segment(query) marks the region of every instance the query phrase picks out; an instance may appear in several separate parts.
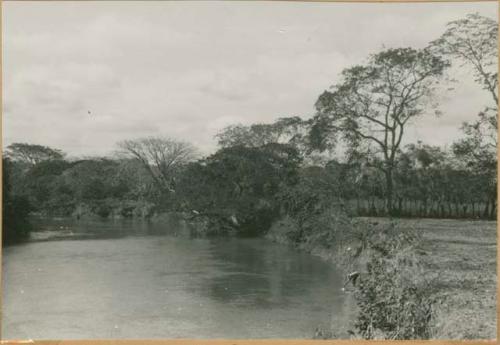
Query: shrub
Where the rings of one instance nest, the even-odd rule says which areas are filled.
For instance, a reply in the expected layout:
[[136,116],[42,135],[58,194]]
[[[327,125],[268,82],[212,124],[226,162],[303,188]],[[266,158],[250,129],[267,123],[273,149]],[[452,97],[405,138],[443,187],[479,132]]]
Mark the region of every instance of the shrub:
[[330,248],[334,246],[338,248],[342,247],[347,239],[352,234],[353,222],[351,218],[347,216],[343,209],[336,205],[332,205],[316,215],[309,217],[302,222],[302,229],[303,241],[313,246],[317,246],[319,245],[325,248]]
[[340,246],[343,235],[350,233],[352,225],[352,218],[351,218],[345,204],[335,191],[330,188],[325,188],[323,181],[324,177],[312,168],[303,173],[297,184],[287,186],[278,193],[276,198],[281,207],[282,214],[292,219],[295,223],[294,231],[289,232],[287,236],[290,241],[296,244],[308,244],[314,246],[321,246],[328,249],[334,245]]
[[431,295],[432,291],[430,281],[426,277],[415,253],[415,248],[421,240],[415,231],[401,229],[392,224],[384,229],[376,231],[371,237],[369,243],[369,258],[365,273],[361,275],[360,280],[356,288],[355,295],[359,309],[359,313],[355,325],[360,334],[366,339],[382,338],[389,339],[427,339],[431,337],[432,323],[434,315],[433,307],[436,301]]

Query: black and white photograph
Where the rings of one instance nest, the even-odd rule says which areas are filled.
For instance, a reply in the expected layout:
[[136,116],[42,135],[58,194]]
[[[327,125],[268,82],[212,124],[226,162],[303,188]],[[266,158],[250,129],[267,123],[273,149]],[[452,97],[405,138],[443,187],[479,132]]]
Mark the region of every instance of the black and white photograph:
[[247,339],[454,340],[497,338],[497,243],[498,1],[405,3],[371,2],[229,1],[8,1],[2,3],[2,235],[1,340]]

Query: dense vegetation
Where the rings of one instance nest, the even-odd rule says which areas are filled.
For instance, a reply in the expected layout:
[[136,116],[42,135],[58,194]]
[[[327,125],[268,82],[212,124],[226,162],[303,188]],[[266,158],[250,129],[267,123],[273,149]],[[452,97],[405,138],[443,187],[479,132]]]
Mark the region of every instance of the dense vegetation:
[[[450,23],[446,32],[424,49],[403,48],[383,50],[369,57],[366,64],[345,69],[336,84],[318,96],[314,116],[281,118],[273,123],[229,126],[216,135],[220,149],[208,157],[200,157],[191,144],[162,137],[139,138],[118,143],[119,152],[112,157],[69,158],[60,150],[33,144],[15,143],[6,148],[3,161],[4,219],[3,239],[7,241],[26,236],[29,230],[28,213],[81,217],[133,217],[150,218],[161,213],[173,212],[200,224],[200,234],[221,234],[262,235],[279,222],[286,223],[286,239],[296,244],[313,243],[326,247],[357,242],[354,258],[366,249],[371,253],[363,281],[357,292],[360,308],[360,316],[356,325],[361,336],[372,339],[379,332],[390,338],[429,338],[432,302],[414,279],[414,266],[407,255],[415,240],[404,236],[404,232],[369,232],[366,226],[354,225],[353,216],[377,216],[494,219],[496,214],[497,49],[497,23],[474,14],[464,19]],[[479,86],[492,96],[492,102],[478,111],[477,121],[462,124],[463,138],[445,147],[431,146],[421,142],[404,145],[405,129],[424,115],[433,112],[439,115],[435,95],[437,89],[447,87],[446,70],[456,64],[470,67]],[[377,286],[382,280],[389,284],[383,292]]]
[[2,235],[4,242],[9,242],[24,239],[28,236],[31,229],[30,224],[28,220],[28,216],[31,210],[31,206],[26,197],[13,195],[11,183],[13,168],[12,163],[9,159],[3,158],[2,162],[3,172],[2,178],[3,208],[3,220]]

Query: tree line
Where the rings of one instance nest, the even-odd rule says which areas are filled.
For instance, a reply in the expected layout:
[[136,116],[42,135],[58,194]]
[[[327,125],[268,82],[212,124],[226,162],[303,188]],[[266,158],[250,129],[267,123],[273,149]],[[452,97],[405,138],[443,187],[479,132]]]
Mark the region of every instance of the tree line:
[[[9,229],[28,228],[23,219],[32,212],[49,215],[71,215],[77,218],[93,215],[104,217],[149,217],[162,212],[180,212],[190,219],[203,219],[214,232],[236,232],[250,234],[265,232],[276,219],[288,215],[304,220],[334,205],[353,215],[362,216],[437,217],[446,218],[496,218],[497,76],[497,22],[472,13],[465,18],[449,23],[443,35],[421,50],[409,47],[385,49],[368,57],[365,63],[344,69],[336,83],[317,97],[313,116],[281,118],[272,123],[228,126],[217,133],[218,151],[203,158],[191,144],[165,137],[138,138],[119,142],[112,157],[69,158],[59,149],[24,143],[13,143],[5,149],[3,158],[4,216],[4,234],[10,234]],[[449,86],[448,70],[452,65],[467,68],[473,73],[477,85],[491,96],[491,103],[478,110],[477,120],[462,124],[463,138],[445,147],[431,146],[421,142],[403,145],[407,128],[429,113],[439,116],[454,116],[440,113],[437,91]]]

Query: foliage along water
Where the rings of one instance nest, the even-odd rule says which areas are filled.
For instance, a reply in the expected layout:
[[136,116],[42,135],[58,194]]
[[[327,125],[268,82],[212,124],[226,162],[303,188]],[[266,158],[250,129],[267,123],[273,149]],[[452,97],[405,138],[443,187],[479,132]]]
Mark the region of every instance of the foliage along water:
[[57,220],[37,220],[31,240],[25,243],[3,248],[3,308],[2,335],[4,339],[21,338],[47,339],[98,338],[312,338],[315,327],[345,329],[350,314],[345,294],[341,291],[343,282],[340,272],[333,266],[314,256],[258,238],[190,238],[172,224],[153,224],[120,221],[90,222],[61,219]]

